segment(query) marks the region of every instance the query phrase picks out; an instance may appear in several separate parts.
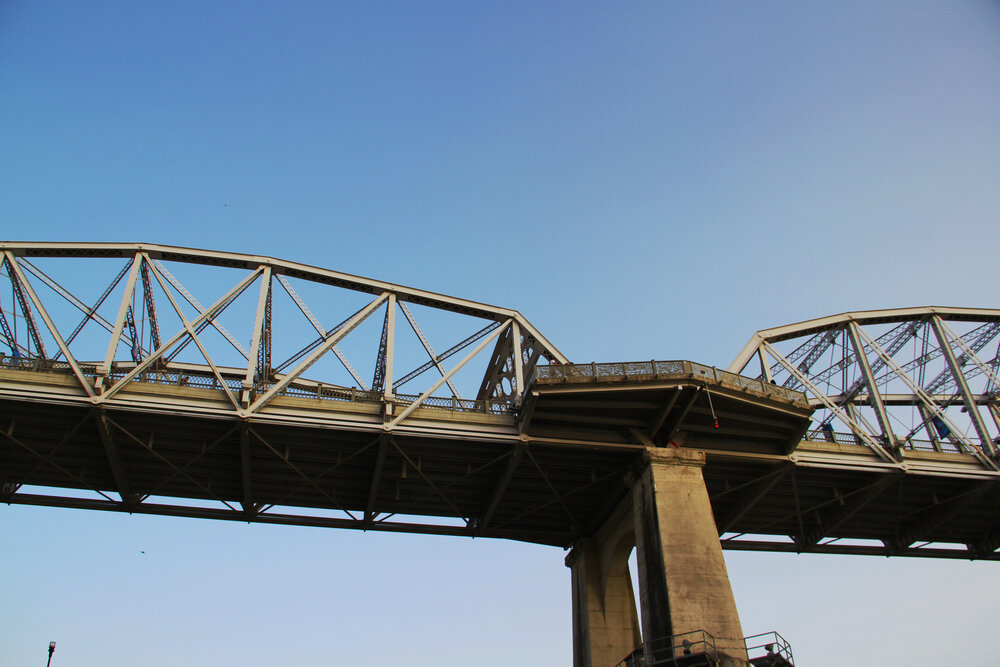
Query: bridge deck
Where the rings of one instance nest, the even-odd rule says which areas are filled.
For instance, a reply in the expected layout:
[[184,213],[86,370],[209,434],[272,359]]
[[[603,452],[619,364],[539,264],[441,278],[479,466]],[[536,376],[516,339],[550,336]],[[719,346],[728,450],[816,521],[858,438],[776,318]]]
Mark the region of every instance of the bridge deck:
[[5,502],[102,509],[250,521],[507,538],[563,546],[593,531],[620,498],[645,446],[696,448],[707,452],[706,481],[725,548],[988,558],[998,559],[1000,475],[971,455],[901,450],[897,461],[885,461],[864,445],[803,440],[812,410],[800,394],[688,362],[657,362],[644,369],[594,365],[539,367],[517,412],[482,403],[474,409],[427,404],[389,429],[385,402],[370,395],[344,395],[341,389],[298,383],[260,412],[243,418],[233,412],[223,388],[200,382],[211,374],[189,368],[187,380],[138,380],[102,406],[83,394],[67,368],[17,365],[9,360],[0,369],[0,481]]

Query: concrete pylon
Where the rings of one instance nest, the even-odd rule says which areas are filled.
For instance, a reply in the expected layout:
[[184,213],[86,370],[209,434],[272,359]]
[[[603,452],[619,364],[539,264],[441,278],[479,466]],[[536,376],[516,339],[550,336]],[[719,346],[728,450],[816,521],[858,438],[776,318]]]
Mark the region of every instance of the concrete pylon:
[[628,494],[594,536],[578,542],[566,560],[573,577],[574,637],[574,667],[613,667],[640,645],[633,594],[627,563],[633,545],[637,550],[642,637],[646,638],[647,664],[652,664],[651,650],[658,648],[657,640],[701,630],[711,634],[724,667],[742,667],[749,664],[742,632],[702,471],[706,456],[701,452],[681,449],[649,448],[645,453],[643,465]]
[[629,556],[635,542],[631,502],[622,502],[594,537],[582,540],[575,545],[565,561],[572,570],[573,606],[574,667],[592,667],[617,664],[635,650],[641,643],[640,627],[628,561]]

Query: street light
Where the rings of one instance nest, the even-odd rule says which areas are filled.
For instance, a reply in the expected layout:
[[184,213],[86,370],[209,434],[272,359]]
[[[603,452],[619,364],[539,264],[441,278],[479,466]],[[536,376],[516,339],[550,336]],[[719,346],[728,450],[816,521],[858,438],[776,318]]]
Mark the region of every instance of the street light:
[[47,667],[51,665],[52,656],[54,652],[56,645],[56,641],[50,641],[48,649],[48,658]]

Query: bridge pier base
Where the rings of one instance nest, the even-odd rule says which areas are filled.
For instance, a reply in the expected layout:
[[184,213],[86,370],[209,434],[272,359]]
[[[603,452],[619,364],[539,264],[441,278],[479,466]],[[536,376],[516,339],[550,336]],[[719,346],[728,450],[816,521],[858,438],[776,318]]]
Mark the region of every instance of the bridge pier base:
[[634,541],[635,534],[632,524],[631,499],[627,497],[628,503],[620,503],[613,517],[606,522],[594,537],[582,540],[575,545],[565,561],[572,570],[574,667],[594,667],[615,665],[641,645],[641,632],[628,560]]
[[[653,664],[653,650],[661,660],[667,637],[703,630],[713,636],[722,666],[741,667],[748,664],[742,631],[702,473],[704,453],[686,450],[650,448],[645,454],[645,464],[628,494],[594,535],[575,544],[566,561],[573,573],[574,667],[614,667],[640,645],[636,609],[628,567],[629,554],[634,546],[637,552],[642,637],[648,664]],[[693,636],[695,652],[701,648]]]

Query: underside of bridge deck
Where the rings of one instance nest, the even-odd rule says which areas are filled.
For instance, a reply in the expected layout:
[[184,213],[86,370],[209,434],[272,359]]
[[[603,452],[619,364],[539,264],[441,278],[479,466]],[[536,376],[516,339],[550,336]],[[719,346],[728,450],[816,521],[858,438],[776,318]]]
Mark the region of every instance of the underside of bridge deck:
[[520,411],[505,415],[462,414],[425,408],[410,427],[385,431],[382,405],[287,398],[276,401],[270,412],[243,420],[210,409],[216,399],[205,389],[170,387],[172,401],[164,406],[162,394],[124,395],[119,405],[102,407],[51,392],[59,373],[0,368],[0,489],[4,501],[250,521],[507,538],[566,547],[593,533],[629,489],[646,447],[703,451],[706,456],[704,478],[724,548],[996,559],[1000,525],[995,512],[1000,483],[969,454],[903,451],[898,464],[887,464],[862,445],[798,440],[808,424],[809,409],[793,400],[735,388],[728,382],[682,375],[593,381],[536,381]]

